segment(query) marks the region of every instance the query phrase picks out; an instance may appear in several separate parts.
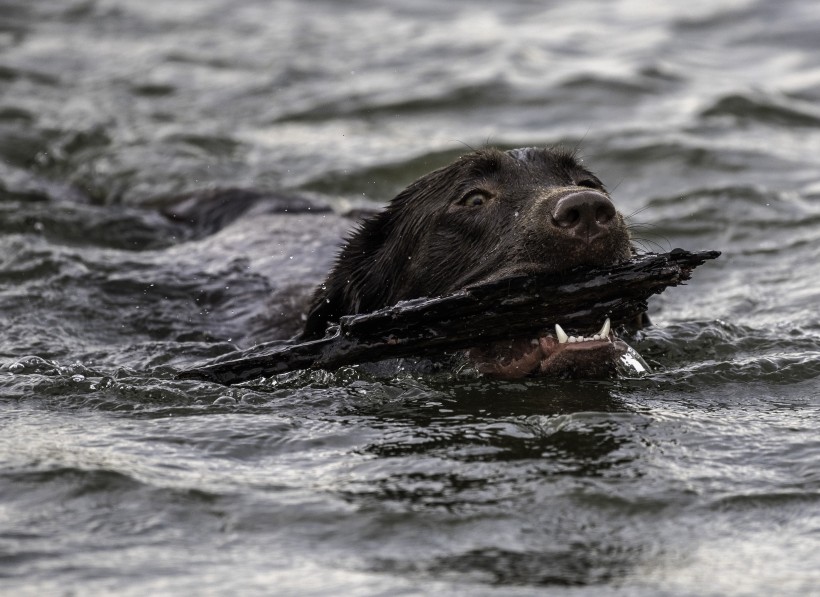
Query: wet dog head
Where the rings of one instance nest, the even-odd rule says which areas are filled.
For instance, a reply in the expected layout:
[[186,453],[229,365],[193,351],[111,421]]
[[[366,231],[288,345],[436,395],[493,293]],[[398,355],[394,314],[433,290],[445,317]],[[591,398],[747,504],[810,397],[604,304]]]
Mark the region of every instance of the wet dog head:
[[[316,292],[302,338],[322,337],[327,325],[344,315],[371,311],[407,299],[451,293],[469,285],[523,273],[558,273],[580,265],[603,266],[628,259],[632,253],[628,231],[601,181],[567,152],[562,150],[527,148],[503,152],[491,149],[473,152],[415,181],[390,202],[384,210],[366,221],[347,239],[329,276]],[[525,358],[515,371],[550,371],[550,367],[544,368],[545,354],[550,353],[543,337],[525,341],[523,350],[516,339],[507,351],[497,346],[471,351],[481,370],[506,377],[505,365]],[[501,369],[481,365],[498,362]]]

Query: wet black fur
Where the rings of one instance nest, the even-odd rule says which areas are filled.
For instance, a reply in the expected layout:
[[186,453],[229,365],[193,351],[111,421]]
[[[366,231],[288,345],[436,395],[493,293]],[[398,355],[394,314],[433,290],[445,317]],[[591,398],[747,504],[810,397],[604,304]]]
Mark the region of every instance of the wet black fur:
[[[418,179],[393,199],[383,211],[361,223],[345,242],[327,279],[315,292],[302,338],[323,337],[327,325],[344,315],[372,311],[406,299],[447,294],[469,284],[532,271],[563,271],[578,265],[603,265],[629,258],[631,251],[628,232],[619,213],[606,237],[582,244],[555,224],[550,214],[557,200],[568,194],[591,189],[606,195],[606,190],[598,178],[579,163],[573,153],[558,149],[525,148],[504,152],[493,149],[478,150]],[[477,195],[484,198],[480,205],[474,205]]]

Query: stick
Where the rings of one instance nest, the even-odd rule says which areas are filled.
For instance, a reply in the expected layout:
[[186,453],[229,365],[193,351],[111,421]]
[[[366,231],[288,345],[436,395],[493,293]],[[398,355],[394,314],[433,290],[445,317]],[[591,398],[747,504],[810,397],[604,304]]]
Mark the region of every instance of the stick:
[[408,356],[420,356],[467,348],[504,339],[533,336],[559,322],[567,330],[583,330],[599,326],[609,316],[614,327],[632,320],[647,309],[647,298],[671,286],[677,286],[689,278],[694,268],[721,255],[718,251],[691,252],[676,249],[664,254],[645,254],[609,268],[577,269],[562,275],[521,275],[469,287],[444,297],[413,299],[370,313],[342,317],[338,325],[330,327],[324,338],[302,343],[266,343],[181,372],[178,378],[206,380],[228,385],[299,369],[316,368],[331,370],[347,365]]

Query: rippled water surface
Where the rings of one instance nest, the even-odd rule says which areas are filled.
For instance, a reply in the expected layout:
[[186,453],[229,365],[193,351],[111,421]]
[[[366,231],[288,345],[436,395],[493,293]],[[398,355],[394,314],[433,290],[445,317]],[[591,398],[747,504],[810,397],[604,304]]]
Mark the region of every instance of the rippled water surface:
[[[804,1],[642,2],[369,2],[181,0],[0,0],[0,593],[12,595],[78,594],[509,595],[811,595],[820,588],[820,7]],[[174,379],[176,369],[280,336],[289,288],[308,289],[320,279],[347,224],[325,213],[284,214],[281,198],[305,195],[342,210],[380,204],[418,176],[488,142],[501,148],[558,144],[576,148],[606,183],[644,248],[722,249],[723,257],[700,268],[690,283],[651,299],[652,326],[633,340],[655,372],[639,380],[498,382],[456,374],[295,373],[231,388]],[[173,221],[162,214],[170,196],[232,186],[272,195],[247,210]]]

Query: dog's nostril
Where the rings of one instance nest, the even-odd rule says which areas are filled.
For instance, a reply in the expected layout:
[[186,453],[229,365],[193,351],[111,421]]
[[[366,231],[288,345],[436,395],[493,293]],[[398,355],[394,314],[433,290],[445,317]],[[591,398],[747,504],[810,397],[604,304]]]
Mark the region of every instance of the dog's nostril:
[[567,229],[571,232],[588,236],[596,230],[607,227],[616,215],[615,207],[605,195],[597,192],[585,191],[566,195],[556,203],[551,214],[554,224],[559,227]]
[[571,227],[577,224],[581,218],[580,212],[576,209],[571,209],[560,215],[560,219],[556,219],[556,223],[562,227]]
[[608,199],[604,203],[597,207],[595,213],[595,217],[596,221],[600,224],[606,224],[610,221],[615,217],[616,211],[614,206]]

